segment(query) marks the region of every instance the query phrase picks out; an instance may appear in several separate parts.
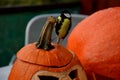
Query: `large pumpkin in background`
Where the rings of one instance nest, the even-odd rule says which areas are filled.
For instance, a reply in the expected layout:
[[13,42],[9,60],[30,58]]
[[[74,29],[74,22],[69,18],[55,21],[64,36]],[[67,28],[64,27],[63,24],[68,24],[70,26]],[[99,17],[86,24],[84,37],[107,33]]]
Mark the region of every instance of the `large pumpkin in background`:
[[[70,35],[68,39],[67,47],[68,49],[73,51],[76,53],[84,68],[88,73],[95,74],[94,76],[98,76],[98,75],[106,77],[106,79],[104,80],[120,80],[120,7],[113,7],[115,8],[110,8],[103,10],[97,12],[91,15],[85,19],[81,22],[77,24],[77,25],[73,30]],[[98,80],[103,80],[105,79],[101,79],[96,77],[97,79]]]

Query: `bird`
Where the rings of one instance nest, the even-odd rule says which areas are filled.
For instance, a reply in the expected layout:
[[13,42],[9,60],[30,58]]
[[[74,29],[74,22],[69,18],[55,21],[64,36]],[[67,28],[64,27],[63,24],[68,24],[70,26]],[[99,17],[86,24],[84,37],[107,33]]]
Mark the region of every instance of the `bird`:
[[57,18],[55,27],[55,31],[57,35],[57,43],[61,43],[61,42],[67,35],[68,34],[71,27],[72,22],[71,19],[71,13],[67,10],[63,10],[63,12],[62,10],[60,14]]

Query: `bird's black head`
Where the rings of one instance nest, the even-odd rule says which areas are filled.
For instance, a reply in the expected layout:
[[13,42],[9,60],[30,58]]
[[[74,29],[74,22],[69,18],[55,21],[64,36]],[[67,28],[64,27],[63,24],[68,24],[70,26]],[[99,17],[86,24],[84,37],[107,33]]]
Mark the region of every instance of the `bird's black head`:
[[67,10],[63,10],[61,13],[61,17],[66,18],[72,19],[71,18],[71,13]]

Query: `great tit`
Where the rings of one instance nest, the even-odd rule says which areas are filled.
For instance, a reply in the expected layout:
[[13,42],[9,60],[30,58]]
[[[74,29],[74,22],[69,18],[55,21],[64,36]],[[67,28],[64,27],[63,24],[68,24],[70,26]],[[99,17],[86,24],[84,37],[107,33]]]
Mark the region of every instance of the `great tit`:
[[58,39],[57,38],[57,43],[60,43],[61,41],[62,40],[66,37],[71,27],[71,13],[67,10],[65,10],[61,12],[60,16],[58,16],[57,21],[55,27],[55,31],[57,35]]

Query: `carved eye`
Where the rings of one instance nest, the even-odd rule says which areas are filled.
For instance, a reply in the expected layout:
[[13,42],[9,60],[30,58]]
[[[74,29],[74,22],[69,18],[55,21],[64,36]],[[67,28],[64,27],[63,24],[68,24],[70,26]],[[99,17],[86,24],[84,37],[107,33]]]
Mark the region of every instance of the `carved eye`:
[[40,80],[58,80],[58,78],[57,77],[49,76],[38,76]]
[[78,74],[77,75],[77,70],[74,70],[70,72],[69,75],[71,79],[76,79]]

